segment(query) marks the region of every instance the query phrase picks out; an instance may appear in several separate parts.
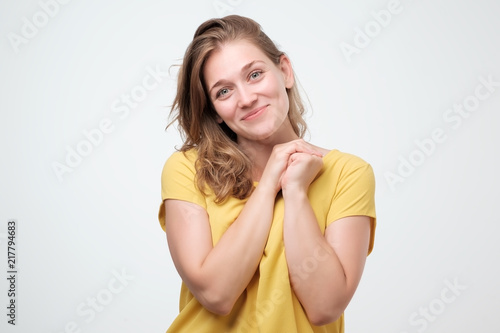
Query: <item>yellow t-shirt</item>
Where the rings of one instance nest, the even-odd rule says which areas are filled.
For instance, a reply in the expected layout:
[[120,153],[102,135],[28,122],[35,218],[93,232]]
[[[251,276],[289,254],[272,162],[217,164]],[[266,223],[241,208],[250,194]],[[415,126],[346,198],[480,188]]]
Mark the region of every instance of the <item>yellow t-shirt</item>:
[[[275,202],[274,215],[268,240],[258,268],[249,284],[227,316],[215,315],[204,308],[193,296],[184,283],[182,283],[179,302],[180,313],[166,332],[185,333],[251,333],[255,332],[272,333],[344,333],[344,320],[343,315],[335,322],[322,326],[312,326],[290,284],[283,242],[284,201],[279,193]],[[360,158],[337,150],[331,150],[324,158],[324,166],[309,188],[308,196],[322,232],[331,223],[343,217],[355,215],[365,215],[371,217],[371,236],[368,255],[373,247],[376,220],[374,198],[375,182],[371,166]],[[186,153],[174,152],[165,164],[162,174],[162,199],[177,199],[192,202],[206,209],[208,213],[214,247],[225,231],[238,216],[246,201],[237,199],[232,197],[221,205],[215,204],[213,193],[201,194],[195,184],[195,162],[197,155],[196,150],[192,149]],[[159,213],[160,225],[165,231],[164,208],[162,203]],[[226,266],[221,273],[231,268]]]

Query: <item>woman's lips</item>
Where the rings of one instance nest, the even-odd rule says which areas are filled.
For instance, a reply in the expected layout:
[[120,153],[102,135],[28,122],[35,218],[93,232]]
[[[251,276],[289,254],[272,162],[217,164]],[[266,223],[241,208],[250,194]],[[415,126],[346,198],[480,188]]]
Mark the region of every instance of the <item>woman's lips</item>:
[[263,111],[265,111],[267,107],[267,105],[262,107],[261,107],[250,112],[249,114],[242,118],[242,120],[251,120],[257,117],[263,113]]

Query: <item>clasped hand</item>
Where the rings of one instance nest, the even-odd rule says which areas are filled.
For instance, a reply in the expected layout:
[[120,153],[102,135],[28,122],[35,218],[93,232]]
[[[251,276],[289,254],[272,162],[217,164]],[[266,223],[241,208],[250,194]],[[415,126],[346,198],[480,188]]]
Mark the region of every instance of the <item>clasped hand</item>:
[[273,186],[276,193],[281,189],[284,191],[307,191],[309,186],[323,166],[322,153],[319,149],[301,139],[299,139],[282,144],[276,145],[267,163],[261,179],[261,183],[269,182]]

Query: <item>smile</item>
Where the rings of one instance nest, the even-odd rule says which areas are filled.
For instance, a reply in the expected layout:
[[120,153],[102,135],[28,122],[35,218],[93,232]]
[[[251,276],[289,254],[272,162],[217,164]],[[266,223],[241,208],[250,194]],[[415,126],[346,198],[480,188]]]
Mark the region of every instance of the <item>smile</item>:
[[250,120],[254,119],[258,117],[267,109],[267,105],[262,107],[261,107],[252,111],[247,115],[242,118],[242,120]]

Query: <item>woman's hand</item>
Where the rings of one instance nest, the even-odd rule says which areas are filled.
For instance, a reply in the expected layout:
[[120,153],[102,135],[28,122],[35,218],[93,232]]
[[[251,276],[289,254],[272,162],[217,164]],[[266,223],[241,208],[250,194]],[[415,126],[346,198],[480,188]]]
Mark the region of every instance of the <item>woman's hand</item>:
[[[305,184],[306,189],[321,167],[322,163],[322,154],[320,150],[300,139],[296,140],[274,146],[273,150],[264,170],[261,178],[260,185],[268,185],[277,193],[284,185],[288,185],[290,181],[294,186],[297,182]],[[314,172],[314,175],[307,175],[305,182],[300,173],[306,168],[310,167],[315,164],[313,171],[308,169],[307,173]],[[290,175],[285,176],[291,166]],[[318,163],[321,163],[318,170],[317,167]],[[289,180],[284,181],[284,178]]]
[[307,192],[309,186],[315,178],[323,165],[322,157],[315,154],[297,152],[290,155],[286,169],[282,178],[281,179],[281,186],[284,196],[287,191],[302,191],[303,193]]

